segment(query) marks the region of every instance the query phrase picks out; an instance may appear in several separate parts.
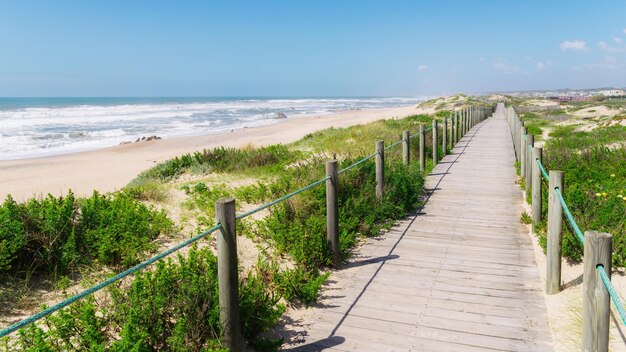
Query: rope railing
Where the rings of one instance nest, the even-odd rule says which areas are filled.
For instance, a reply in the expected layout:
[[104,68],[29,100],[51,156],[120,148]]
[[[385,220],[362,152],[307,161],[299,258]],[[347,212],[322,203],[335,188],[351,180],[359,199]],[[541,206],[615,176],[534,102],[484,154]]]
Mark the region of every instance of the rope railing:
[[379,153],[375,153],[371,154],[358,161],[347,167],[338,171],[339,174],[341,174],[349,170],[354,168],[359,165],[376,156]]
[[288,199],[305,191],[315,187],[331,178],[331,176],[326,176],[326,177],[288,194],[277,199],[260,206],[251,210],[236,215],[236,219],[241,219],[256,213]]
[[[8,335],[27,325],[34,323],[75,302],[133,274],[187,246],[192,244],[214,232],[222,227],[221,223],[218,224],[201,233],[162,252],[132,267],[121,272],[102,282],[80,292],[58,303],[35,314],[5,328],[0,331],[0,338]],[[329,175],[321,179],[288,194],[250,210],[235,215],[235,219],[242,219],[266,209],[322,184],[333,177]],[[371,154],[352,164],[338,171],[338,175],[344,173],[364,163],[380,153],[376,152]],[[383,149],[385,151],[395,147],[406,140],[401,139]],[[419,135],[422,131],[409,136],[409,139]],[[424,133],[434,129],[430,127],[423,130]]]
[[405,141],[403,140],[405,139],[402,139],[384,148],[385,151],[391,149],[395,147]]
[[[568,221],[574,235],[586,249],[584,255],[583,264],[585,273],[583,281],[601,279],[606,291],[602,293],[596,290],[596,284],[583,285],[583,307],[588,314],[583,314],[583,350],[593,350],[597,347],[601,350],[607,350],[609,333],[607,330],[611,308],[608,299],[609,296],[624,325],[626,325],[626,312],[620,296],[611,281],[610,274],[605,271],[605,265],[610,266],[612,259],[612,247],[613,235],[605,233],[593,231],[582,232],[564,198],[562,191],[563,185],[563,173],[557,170],[548,172],[542,163],[541,156],[542,149],[538,148],[539,153],[535,160],[536,164],[531,165],[531,175],[526,171],[525,177],[532,177],[534,181],[541,175],[550,185],[549,215],[551,211],[557,212],[548,216],[547,250],[548,260],[546,280],[546,293],[551,294],[558,293],[561,289],[561,233],[563,214]],[[528,134],[523,121],[514,110],[506,117],[510,126],[517,159],[521,161],[523,168],[525,162],[532,162],[525,153],[526,145],[530,153],[534,152],[534,138]],[[532,197],[533,221],[540,221],[542,217],[541,194],[541,182],[532,185]],[[595,268],[598,276],[587,274]]]
[[615,289],[610,279],[606,273],[602,264],[598,264],[596,268],[610,296],[623,323],[626,325],[626,310],[623,305],[619,295]]
[[59,310],[116,282],[142,269],[167,256],[203,238],[220,228],[222,224],[217,224],[209,229],[165,251],[154,256],[149,259],[119,273],[112,277],[75,295],[18,322],[4,329],[0,330],[0,337],[3,337],[41,319],[46,317]]
[[585,239],[584,241],[584,236],[583,234],[570,211],[558,187],[553,190],[558,197],[560,203],[566,216],[569,221],[571,226],[574,231],[575,234],[581,243],[584,245]]

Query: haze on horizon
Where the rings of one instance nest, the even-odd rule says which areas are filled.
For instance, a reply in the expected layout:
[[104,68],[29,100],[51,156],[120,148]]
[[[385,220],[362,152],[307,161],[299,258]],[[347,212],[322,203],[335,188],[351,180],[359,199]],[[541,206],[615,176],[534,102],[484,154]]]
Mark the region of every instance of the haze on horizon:
[[317,1],[313,2],[277,1],[178,2],[170,1],[109,1],[105,2],[8,0],[0,3],[0,96],[406,96],[474,92],[535,90],[564,88],[623,87],[626,83],[626,2],[615,0],[600,2],[571,1],[566,3],[537,1],[484,3],[453,1],[425,3],[410,1]]

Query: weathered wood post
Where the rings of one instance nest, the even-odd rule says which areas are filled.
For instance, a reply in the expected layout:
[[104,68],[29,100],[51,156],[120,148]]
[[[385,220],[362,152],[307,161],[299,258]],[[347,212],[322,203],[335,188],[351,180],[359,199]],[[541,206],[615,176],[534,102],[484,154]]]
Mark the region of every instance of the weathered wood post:
[[404,130],[403,132],[402,141],[402,145],[403,163],[408,166],[410,162],[410,134],[409,130]]
[[546,290],[547,294],[554,294],[560,292],[561,274],[561,236],[562,228],[563,210],[555,189],[558,188],[562,195],[564,194],[563,179],[563,172],[552,170],[549,173],[549,189],[548,212],[548,224],[547,245]]
[[455,110],[454,114],[452,126],[453,131],[452,134],[452,143],[456,144],[459,140],[459,112]]
[[449,139],[449,148],[450,152],[453,148],[454,146],[454,121],[453,114],[450,114],[450,125],[449,136],[448,141]]
[[221,340],[230,351],[238,352],[243,350],[242,340],[240,328],[238,281],[238,269],[237,248],[235,216],[236,216],[235,202],[235,198],[227,198],[216,201],[215,206],[215,221],[222,225],[217,234],[218,281],[220,312],[220,322],[222,327],[221,336]]
[[432,139],[433,145],[432,143],[433,149],[433,165],[436,165],[438,162],[438,124],[436,119],[432,119]]
[[540,169],[538,163],[542,161],[542,148],[537,146],[533,148],[531,161],[533,165],[532,170],[532,206],[531,204],[532,212],[532,221],[536,223],[540,222],[542,218],[542,174]]
[[520,164],[520,176],[524,179],[526,179],[525,171],[526,169],[526,153],[528,149],[527,148],[525,141],[525,137],[527,133],[525,127],[521,127],[520,130],[520,160],[519,158]]
[[531,190],[532,182],[532,173],[533,167],[535,167],[536,163],[532,163],[532,156],[531,147],[535,148],[534,147],[534,135],[527,134],[526,157],[526,165],[525,176],[526,174],[525,190],[528,194]]
[[338,165],[338,160],[328,160],[326,163],[326,175],[329,177],[326,182],[326,205],[327,227],[327,242],[332,254],[333,264],[334,268],[338,268],[340,263],[339,248],[338,207],[338,186],[339,182]]
[[425,170],[425,128],[424,124],[420,123],[419,126],[419,151],[420,155],[419,156],[420,169],[423,173]]
[[459,139],[462,139],[464,135],[465,129],[465,109],[462,109],[460,112],[460,118],[459,116],[460,124]]
[[379,200],[382,200],[384,191],[384,140],[380,140],[376,142],[376,195]]
[[444,117],[443,119],[442,138],[442,157],[446,155],[447,153],[447,132],[448,126],[447,121],[447,117]]
[[603,265],[603,269],[610,279],[611,273],[612,251],[612,234],[593,231],[585,231],[584,255],[583,262],[584,267],[583,278],[583,303],[582,326],[583,332],[582,341],[583,343],[582,350],[586,352],[604,352],[608,351],[609,343],[610,311],[610,296],[597,270],[598,265]]

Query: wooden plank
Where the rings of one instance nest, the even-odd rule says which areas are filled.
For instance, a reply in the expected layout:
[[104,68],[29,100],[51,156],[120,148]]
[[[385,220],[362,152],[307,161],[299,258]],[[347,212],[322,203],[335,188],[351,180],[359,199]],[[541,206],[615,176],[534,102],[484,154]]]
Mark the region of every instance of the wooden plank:
[[310,327],[306,341],[293,341],[286,346],[292,351],[552,351],[552,344],[541,283],[534,257],[532,243],[519,219],[521,211],[522,194],[513,181],[516,176],[513,167],[514,154],[508,126],[501,107],[496,116],[473,127],[426,179],[426,188],[431,190],[429,200],[419,214],[400,223],[382,236],[371,239],[358,249],[349,263],[333,274],[324,287],[321,300],[314,308],[302,312],[302,321]]

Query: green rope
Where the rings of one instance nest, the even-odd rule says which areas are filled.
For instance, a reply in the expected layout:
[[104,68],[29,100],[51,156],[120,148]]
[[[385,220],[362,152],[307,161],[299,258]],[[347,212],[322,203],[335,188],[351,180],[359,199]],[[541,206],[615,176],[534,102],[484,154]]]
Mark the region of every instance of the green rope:
[[612,284],[611,280],[606,273],[602,264],[599,264],[596,268],[617,310],[623,322],[626,326],[626,311],[617,292]]
[[584,245],[584,237],[581,230],[580,229],[574,219],[569,209],[566,204],[564,199],[559,189],[555,188],[554,190],[557,195],[565,213],[576,235],[582,244]]
[[251,210],[237,215],[235,219],[240,219],[248,216],[270,207],[278,203],[286,200],[292,197],[312,188],[322,183],[331,178],[331,176],[327,176],[322,179],[312,183],[300,189],[290,193],[282,197]]
[[374,153],[370,155],[347,167],[343,169],[338,171],[339,174],[341,174],[357,166],[374,157],[379,153]]
[[403,139],[400,140],[384,148],[384,150],[387,150],[397,146],[398,145],[400,144],[405,140]]
[[541,171],[544,178],[548,181],[550,180],[550,178],[547,172],[542,164],[542,163],[537,157],[536,161]]
[[[410,136],[410,138],[415,138],[413,137],[419,136],[420,132],[416,132],[416,133]],[[430,127],[425,129],[424,132],[425,133],[431,130],[432,130],[432,126]]]
[[209,229],[163,252],[114,276],[65,300],[58,303],[16,323],[4,329],[0,330],[0,337],[3,337],[25,326],[33,323],[79,300],[104,288],[125,277],[130,275],[163,258],[199,240],[220,228],[222,224],[217,224]]

